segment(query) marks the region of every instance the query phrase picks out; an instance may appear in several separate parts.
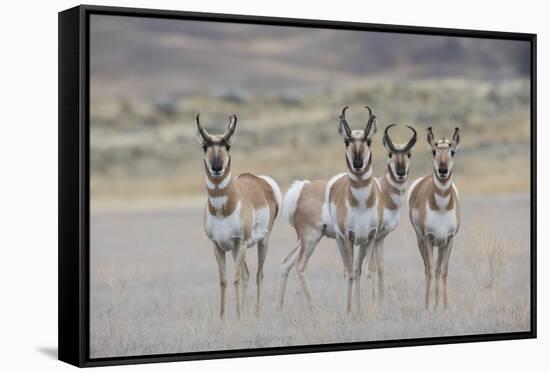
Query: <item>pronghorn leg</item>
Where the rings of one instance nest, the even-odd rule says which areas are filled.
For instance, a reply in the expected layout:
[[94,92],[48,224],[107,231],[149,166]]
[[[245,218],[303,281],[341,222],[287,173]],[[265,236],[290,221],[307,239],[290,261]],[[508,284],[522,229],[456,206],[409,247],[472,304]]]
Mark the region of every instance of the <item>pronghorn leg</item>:
[[367,289],[370,289],[370,293],[373,300],[374,299],[376,298],[375,286],[374,282],[375,282],[374,274],[375,274],[377,270],[376,265],[376,250],[371,250],[371,256],[368,262],[369,264],[367,270]]
[[220,292],[220,318],[223,319],[225,318],[225,296],[227,284],[226,275],[226,255],[225,251],[221,249],[215,244],[214,247],[214,251],[219,270]]
[[448,268],[449,260],[453,245],[453,243],[454,239],[451,237],[448,242],[446,249],[445,254],[443,258],[442,273],[443,296],[443,306],[445,310],[448,308],[447,284]]
[[295,246],[288,255],[284,258],[282,268],[279,290],[278,301],[279,309],[283,310],[282,309],[284,304],[284,300],[289,273],[296,263],[298,259],[300,246],[302,241],[298,240]]
[[360,311],[361,307],[361,278],[363,262],[366,258],[367,262],[366,267],[368,270],[369,266],[369,261],[371,257],[372,247],[372,240],[366,244],[360,245],[357,257],[355,263],[355,271],[354,275],[355,279],[355,294],[357,311]]
[[255,311],[255,315],[259,317],[260,309],[261,291],[261,287],[263,280],[264,275],[263,274],[263,268],[267,252],[268,247],[268,243],[269,237],[266,237],[259,241],[257,246],[258,252],[258,266],[256,278],[257,294],[256,304]]
[[241,314],[241,302],[240,285],[245,265],[246,253],[246,246],[243,242],[239,241],[236,245],[235,252],[234,256],[236,260],[236,267],[234,281],[234,285],[236,296],[236,308],[237,318],[240,318]]
[[441,272],[442,266],[443,261],[447,246],[440,245],[439,247],[438,245],[438,254],[435,269],[435,302],[434,309],[437,309],[439,305],[440,291]]
[[375,240],[375,250],[372,251],[375,253],[374,257],[376,260],[376,269],[378,273],[378,288],[379,298],[381,302],[384,297],[384,287],[383,276],[384,272],[383,259],[383,249],[384,241],[385,237]]
[[417,241],[419,250],[424,263],[425,271],[425,308],[428,308],[429,301],[429,297],[430,283],[429,276],[431,272],[431,263],[428,258],[428,254],[427,241],[421,235],[417,233]]
[[351,304],[353,281],[353,253],[350,248],[351,244],[348,240],[344,238],[337,235],[337,242],[340,254],[342,258],[344,266],[344,273],[346,280],[346,310],[348,314],[351,312]]
[[[243,266],[241,277],[240,288],[240,297],[241,301],[240,302],[241,311],[244,315],[245,311],[246,305],[246,299],[248,287],[248,283],[250,274],[248,266],[245,259]],[[233,250],[232,253],[235,263],[239,262],[238,261],[238,250]]]
[[243,313],[243,315],[246,311],[246,301],[248,285],[249,278],[250,274],[246,261],[244,261],[243,266],[242,278],[241,287],[242,294],[241,299],[241,309]]
[[429,303],[431,288],[432,281],[434,276],[433,269],[433,242],[429,237],[425,242],[426,264],[427,262],[426,273],[426,278],[425,301],[425,308],[428,309],[429,307]]
[[307,266],[309,260],[315,249],[317,244],[322,236],[317,232],[310,232],[305,238],[301,240],[301,249],[298,258],[296,266],[296,270],[299,278],[302,289],[306,298],[307,303],[310,310],[312,309],[312,300],[311,295],[307,281],[304,273]]

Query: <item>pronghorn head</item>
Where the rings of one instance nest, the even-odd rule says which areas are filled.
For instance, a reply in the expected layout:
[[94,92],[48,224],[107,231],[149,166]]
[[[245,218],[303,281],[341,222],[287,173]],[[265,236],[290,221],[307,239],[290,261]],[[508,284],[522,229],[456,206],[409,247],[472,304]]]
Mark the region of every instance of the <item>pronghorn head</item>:
[[371,155],[371,148],[372,138],[376,131],[376,116],[372,114],[372,110],[367,105],[366,107],[369,113],[369,118],[364,130],[351,130],[345,118],[345,113],[349,106],[344,107],[340,116],[338,129],[340,134],[344,139],[346,147],[346,156],[348,164],[351,170],[356,173],[362,173],[366,168],[369,162]]
[[200,125],[199,114],[197,114],[195,122],[195,129],[197,138],[203,149],[205,156],[204,160],[207,171],[212,177],[220,177],[224,176],[225,172],[229,165],[230,161],[230,155],[229,153],[235,130],[237,121],[236,115],[231,115],[230,118],[227,130],[223,135],[211,135]]
[[412,136],[406,144],[396,144],[391,139],[388,132],[390,128],[396,126],[396,124],[392,124],[387,126],[384,132],[383,140],[383,144],[389,155],[388,163],[391,173],[395,180],[402,182],[407,180],[411,156],[411,148],[415,145],[417,137],[417,132],[410,126],[406,126],[413,132]]
[[433,166],[435,175],[440,179],[447,179],[452,173],[455,153],[458,148],[460,140],[460,129],[456,127],[451,141],[444,138],[436,140],[430,126],[427,130],[427,140],[433,155]]

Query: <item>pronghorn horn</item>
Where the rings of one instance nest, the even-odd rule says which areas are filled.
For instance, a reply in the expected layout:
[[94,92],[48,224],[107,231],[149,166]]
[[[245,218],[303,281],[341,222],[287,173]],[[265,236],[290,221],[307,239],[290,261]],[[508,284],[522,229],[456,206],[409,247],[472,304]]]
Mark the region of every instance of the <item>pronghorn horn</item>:
[[413,147],[416,142],[417,138],[417,133],[415,129],[412,126],[406,125],[413,133],[413,135],[409,141],[406,145],[403,150],[403,152],[408,152]]
[[346,120],[345,115],[346,110],[350,107],[349,106],[345,106],[342,110],[342,112],[339,118],[340,118],[340,121],[348,138],[351,138],[352,134],[351,130]]
[[196,117],[196,122],[195,120],[196,127],[202,138],[204,142],[208,143],[211,142],[211,137],[207,131],[201,126],[200,121],[200,113],[198,113]]
[[230,116],[230,121],[228,125],[228,128],[222,139],[223,142],[226,143],[230,145],[232,136],[233,136],[236,126],[237,120],[237,116],[234,114]]
[[365,138],[368,138],[373,124],[376,119],[376,118],[375,114],[374,116],[371,109],[369,106],[365,106],[369,113],[369,117],[364,133]]
[[398,151],[395,147],[388,133],[388,130],[393,127],[397,125],[395,123],[386,127],[384,133],[384,140],[392,152],[396,153]]

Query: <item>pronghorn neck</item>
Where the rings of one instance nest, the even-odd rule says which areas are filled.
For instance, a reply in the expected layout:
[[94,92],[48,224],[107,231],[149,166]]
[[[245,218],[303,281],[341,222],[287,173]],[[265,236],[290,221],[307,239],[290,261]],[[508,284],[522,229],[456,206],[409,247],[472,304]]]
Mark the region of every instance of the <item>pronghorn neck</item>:
[[373,176],[372,155],[370,155],[368,160],[367,165],[363,171],[359,173],[353,171],[346,157],[347,172],[347,176],[349,180],[349,196],[358,202],[361,201],[367,201],[372,193],[372,186]]
[[433,187],[434,194],[434,198],[435,206],[440,210],[447,209],[451,202],[452,196],[452,171],[450,171],[448,177],[443,179],[438,177],[435,171],[433,175],[433,179],[434,189]]
[[205,179],[208,197],[208,208],[211,214],[221,216],[226,215],[232,211],[227,211],[231,204],[230,199],[235,195],[235,186],[231,176],[231,165],[229,161],[224,173],[224,174],[218,177],[211,176],[206,167],[206,174]]
[[406,179],[402,181],[397,180],[394,174],[391,169],[389,162],[387,167],[382,183],[381,191],[383,195],[391,199],[398,209],[401,203],[401,198],[404,194],[407,182]]

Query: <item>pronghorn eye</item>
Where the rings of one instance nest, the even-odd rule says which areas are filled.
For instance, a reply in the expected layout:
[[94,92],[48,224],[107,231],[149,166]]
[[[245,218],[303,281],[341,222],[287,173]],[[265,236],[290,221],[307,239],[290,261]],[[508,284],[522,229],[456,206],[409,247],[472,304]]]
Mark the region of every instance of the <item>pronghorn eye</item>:
[[433,156],[437,155],[436,154],[436,150],[434,148],[432,151]]
[[451,150],[451,154],[454,158],[455,151],[456,150]]
[[408,152],[407,155],[408,158],[411,158],[411,152]]
[[392,153],[388,153],[389,158],[392,158]]
[[201,147],[203,147],[204,152],[206,152],[208,148],[208,144],[205,144]]
[[349,144],[349,140],[348,139],[344,139],[344,144],[345,142],[346,148]]
[[370,138],[366,140],[367,145],[370,146],[372,142],[372,141]]

